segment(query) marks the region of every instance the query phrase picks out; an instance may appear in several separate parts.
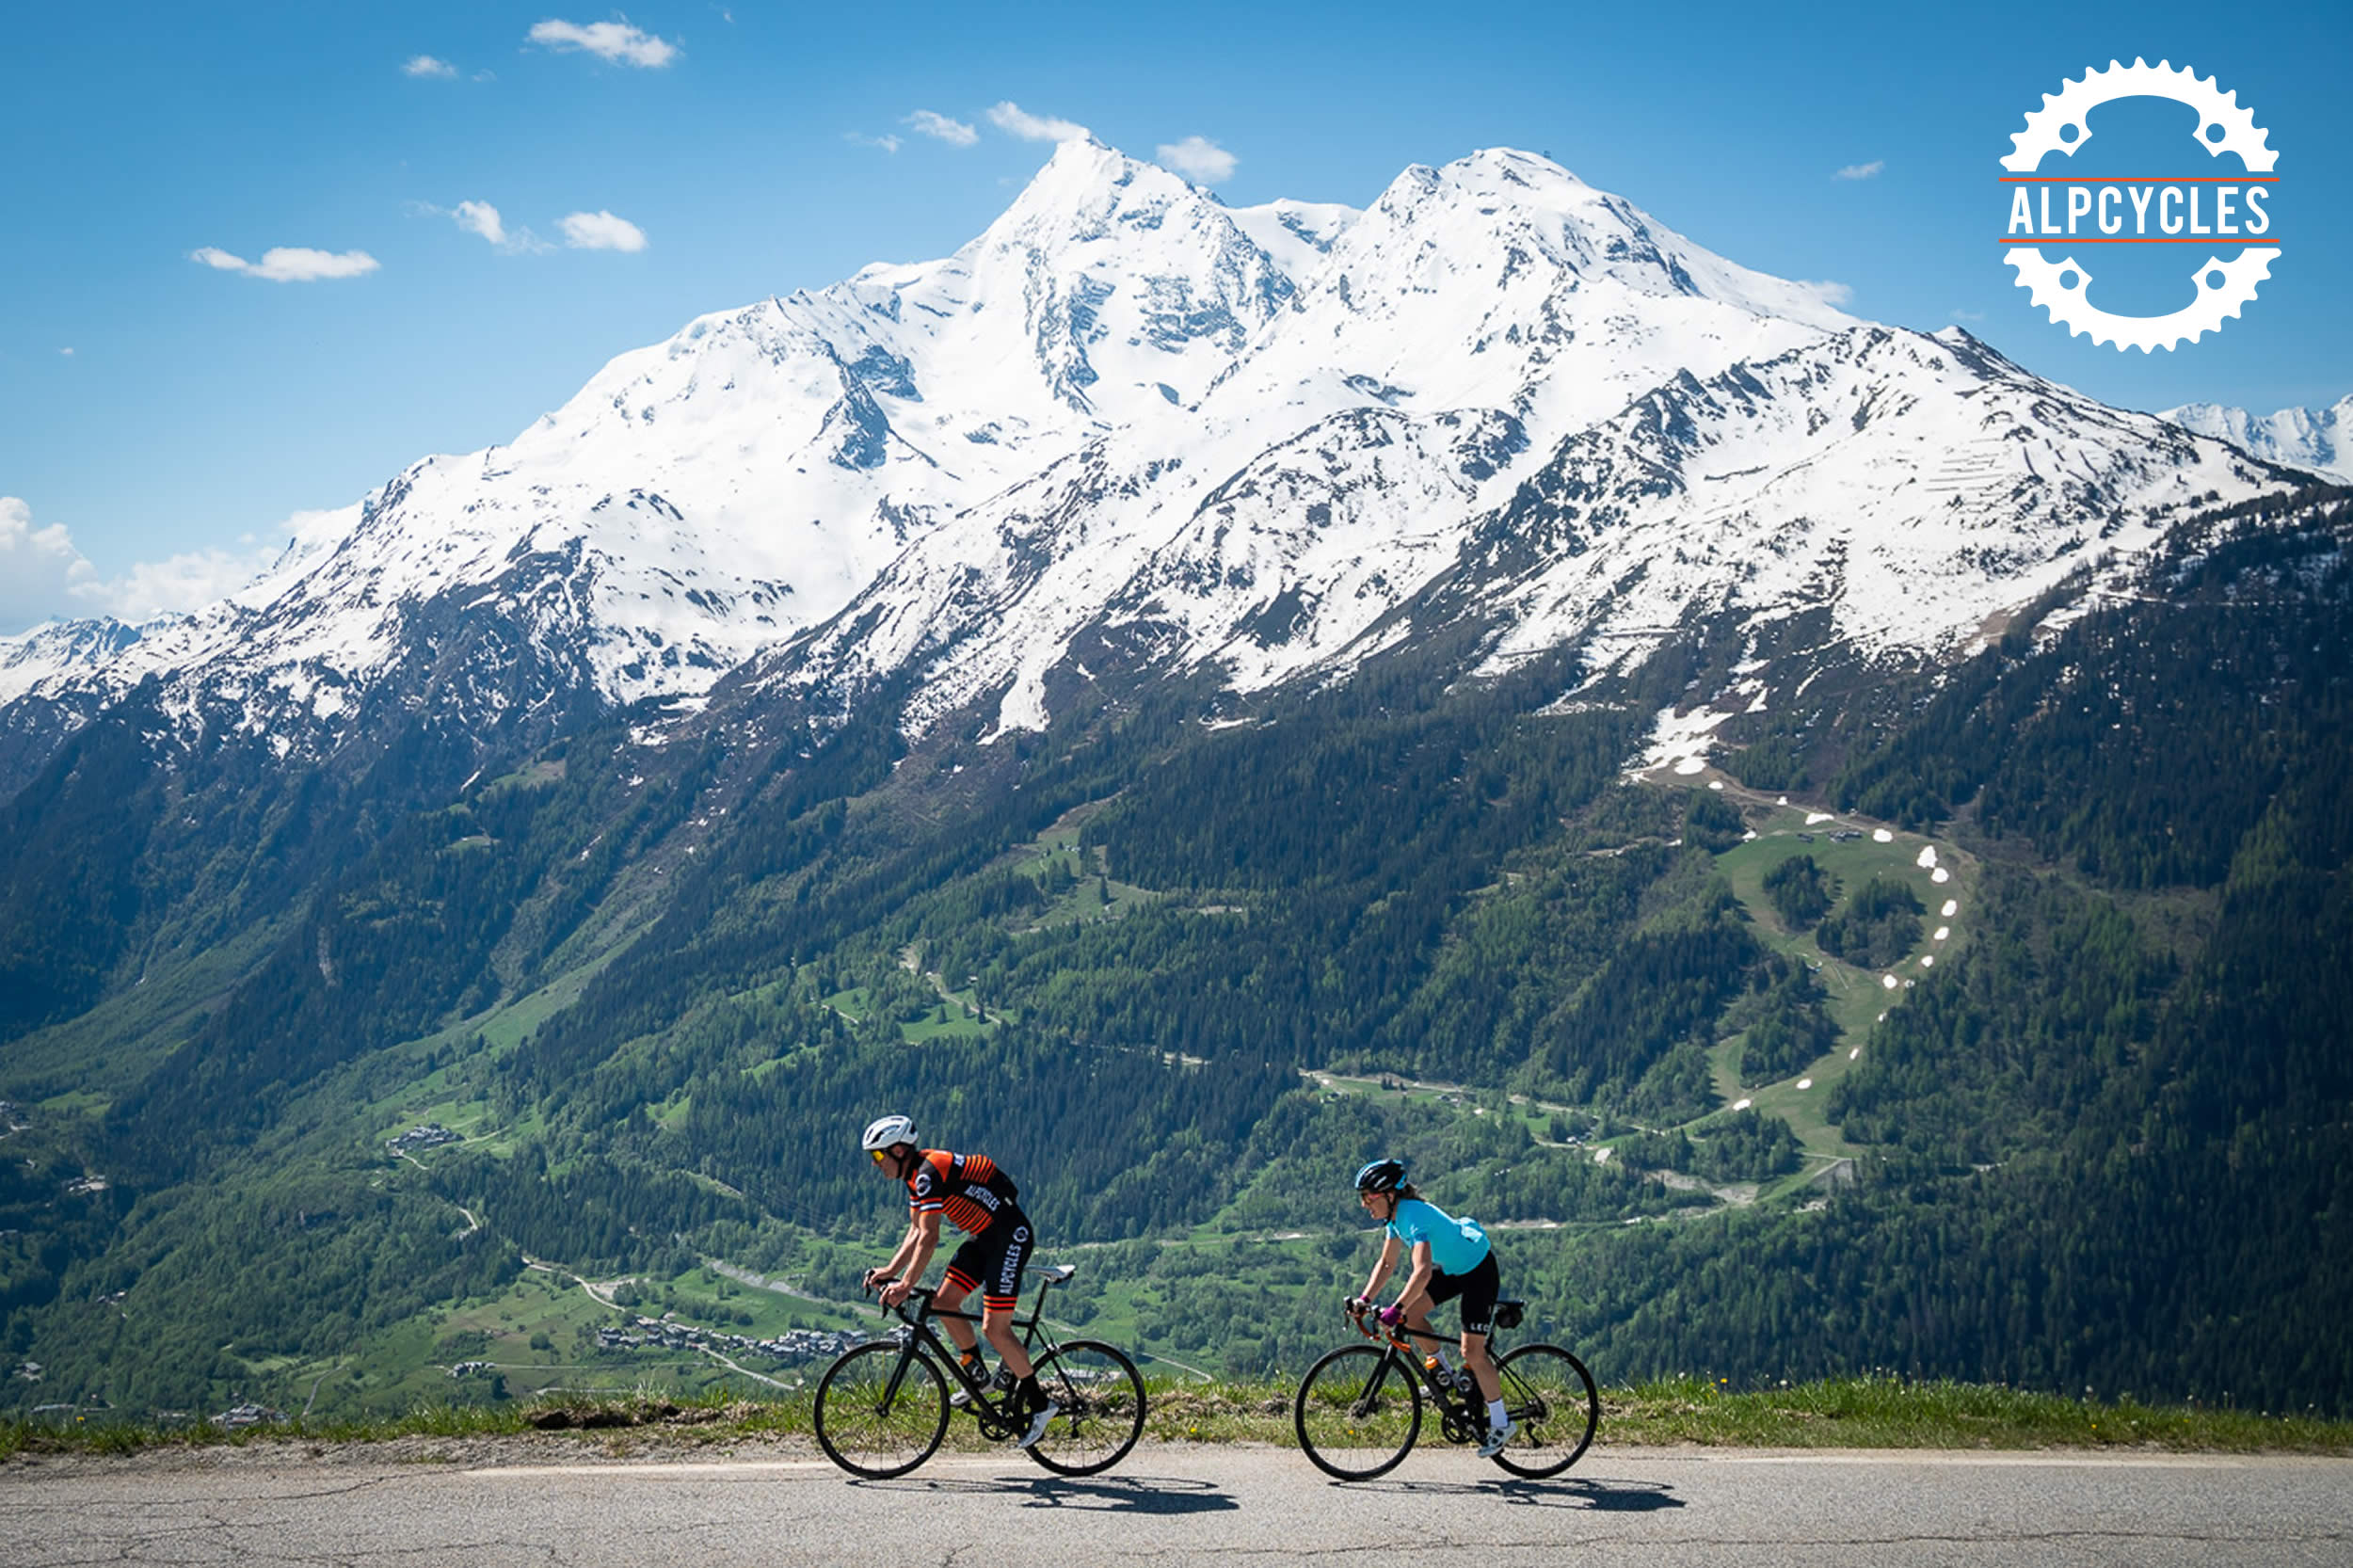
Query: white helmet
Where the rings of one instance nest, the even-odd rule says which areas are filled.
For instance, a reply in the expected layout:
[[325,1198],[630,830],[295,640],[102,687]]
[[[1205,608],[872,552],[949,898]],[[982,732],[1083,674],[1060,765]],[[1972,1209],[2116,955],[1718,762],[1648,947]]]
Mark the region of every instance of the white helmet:
[[881,1116],[867,1127],[861,1138],[861,1150],[868,1152],[883,1150],[899,1144],[914,1144],[916,1128],[909,1117],[894,1113]]

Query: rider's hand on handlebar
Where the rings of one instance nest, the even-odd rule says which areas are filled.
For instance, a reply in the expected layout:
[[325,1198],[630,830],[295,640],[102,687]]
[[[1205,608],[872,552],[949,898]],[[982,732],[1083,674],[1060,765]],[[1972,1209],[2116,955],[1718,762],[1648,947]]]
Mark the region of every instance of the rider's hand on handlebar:
[[907,1281],[890,1280],[883,1284],[880,1293],[881,1304],[887,1308],[895,1308],[902,1304],[911,1293],[913,1287]]
[[1353,1318],[1361,1318],[1373,1308],[1373,1303],[1362,1296],[1351,1295],[1344,1304],[1344,1311]]
[[861,1293],[872,1294],[879,1283],[887,1283],[888,1277],[882,1268],[869,1268],[861,1276]]
[[1401,1305],[1394,1304],[1380,1310],[1377,1316],[1380,1322],[1384,1327],[1394,1329],[1402,1322],[1404,1315]]

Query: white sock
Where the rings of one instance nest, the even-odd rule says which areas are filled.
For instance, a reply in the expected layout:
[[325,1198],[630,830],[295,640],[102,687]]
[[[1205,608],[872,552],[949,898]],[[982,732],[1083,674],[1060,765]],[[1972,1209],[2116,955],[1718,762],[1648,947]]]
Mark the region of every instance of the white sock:
[[1491,1430],[1499,1429],[1505,1425],[1508,1419],[1508,1415],[1504,1400],[1499,1399],[1488,1401],[1488,1409]]

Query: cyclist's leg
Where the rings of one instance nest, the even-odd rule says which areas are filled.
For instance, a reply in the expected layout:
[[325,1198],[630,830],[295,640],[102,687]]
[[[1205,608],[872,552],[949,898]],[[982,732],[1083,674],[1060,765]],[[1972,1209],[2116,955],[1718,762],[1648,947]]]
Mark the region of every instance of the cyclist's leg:
[[1413,1340],[1417,1352],[1425,1357],[1440,1345],[1429,1317],[1440,1305],[1453,1300],[1462,1292],[1466,1276],[1453,1275],[1440,1270],[1433,1272],[1422,1294],[1407,1308],[1406,1320],[1417,1333],[1429,1336]]
[[1460,1346],[1465,1367],[1470,1371],[1482,1398],[1492,1405],[1502,1398],[1499,1379],[1487,1347],[1496,1304],[1499,1294],[1499,1272],[1492,1252],[1463,1278],[1460,1295],[1461,1339]]
[[975,1239],[965,1241],[952,1258],[934,1301],[935,1313],[942,1314],[939,1323],[958,1351],[968,1358],[977,1352],[978,1342],[971,1323],[961,1316],[943,1316],[948,1313],[961,1313],[967,1298],[985,1275],[987,1254]]
[[1033,1375],[1033,1366],[1012,1324],[1029,1256],[1032,1248],[1033,1233],[1024,1214],[1016,1210],[1001,1215],[990,1230],[995,1242],[984,1274],[984,1309],[982,1332],[1015,1378],[1026,1381]]

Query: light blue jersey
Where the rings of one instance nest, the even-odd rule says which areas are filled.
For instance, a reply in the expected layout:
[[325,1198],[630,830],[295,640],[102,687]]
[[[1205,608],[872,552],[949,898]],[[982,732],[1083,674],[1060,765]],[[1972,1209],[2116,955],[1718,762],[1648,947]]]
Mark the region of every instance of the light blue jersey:
[[1433,1263],[1439,1272],[1451,1275],[1464,1274],[1478,1267],[1490,1252],[1490,1242],[1484,1231],[1475,1220],[1452,1218],[1426,1201],[1406,1198],[1399,1203],[1394,1216],[1385,1228],[1387,1233],[1401,1240],[1410,1250],[1416,1242],[1429,1241]]

